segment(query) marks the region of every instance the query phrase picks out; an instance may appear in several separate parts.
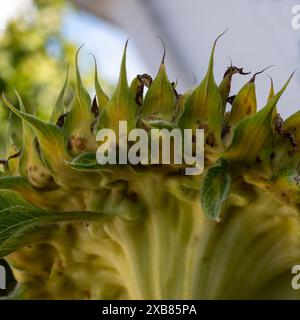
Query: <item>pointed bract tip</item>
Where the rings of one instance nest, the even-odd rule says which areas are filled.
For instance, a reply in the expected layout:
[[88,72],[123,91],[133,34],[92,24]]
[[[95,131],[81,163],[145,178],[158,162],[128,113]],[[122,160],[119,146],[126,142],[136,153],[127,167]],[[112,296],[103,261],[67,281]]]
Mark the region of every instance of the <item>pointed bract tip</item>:
[[91,55],[94,59],[95,57],[95,55],[91,52],[89,52],[88,55]]
[[195,74],[193,73],[194,84],[196,85],[197,83],[197,79]]
[[127,49],[129,38],[126,41],[124,48],[124,49],[121,62],[119,78],[118,85],[119,87],[121,84],[122,83],[126,84],[126,86],[128,85],[127,80],[126,62],[126,57]]
[[286,88],[293,77],[297,70],[296,68],[291,74],[286,82],[285,86],[284,86],[283,90]]
[[228,60],[229,58],[230,64],[230,68],[234,67],[233,66],[233,62],[231,57],[227,56]]
[[89,55],[91,55],[94,61],[95,74],[97,77],[97,63],[95,55],[93,53],[89,52]]
[[26,112],[25,107],[23,103],[22,99],[19,93],[15,88],[14,91],[14,92],[17,97],[19,105],[20,111],[25,112]]
[[128,37],[125,43],[125,52],[127,49],[129,40],[131,39]]
[[296,71],[296,68],[289,77],[287,81],[285,83],[281,89],[274,97],[274,99],[278,101],[281,96],[284,92],[289,84]]
[[164,64],[165,63],[166,49],[165,44],[161,37],[158,35],[157,36],[160,41],[161,41],[163,48],[163,54],[161,62],[161,64]]
[[95,55],[93,53],[89,53],[89,55],[91,55],[94,61],[95,75],[95,81],[98,81],[98,74],[97,65],[97,61]]
[[220,34],[215,40],[214,42],[214,46],[215,48],[216,44],[221,37],[230,30],[229,29],[228,27],[227,29]]
[[4,92],[2,92],[2,98],[7,107],[9,107],[9,110],[10,108],[13,112],[17,113],[18,112],[17,110],[10,102],[7,98]]
[[296,73],[298,69],[296,68],[295,68],[292,73],[291,76],[292,77],[293,77],[295,73]]
[[66,67],[66,78],[68,81],[69,73],[69,69],[70,67],[69,62]]
[[77,50],[75,56],[77,61],[78,55],[83,46],[85,46],[85,43],[83,43]]
[[3,90],[1,94],[3,101],[4,101],[7,106],[9,104],[7,103],[8,101],[5,95],[4,91]]
[[75,56],[75,60],[76,74],[77,82],[79,86],[79,84],[82,85],[81,82],[81,78],[79,69],[78,64],[78,56],[79,52],[85,44],[85,43],[81,45],[78,49]]
[[126,61],[126,56],[128,45],[129,39],[131,38],[127,38],[127,40],[126,40],[123,52],[122,63],[125,63]]
[[239,70],[238,68],[238,73],[241,75],[248,75],[252,73],[252,71],[246,72],[242,70],[245,68],[240,68]]
[[273,67],[275,67],[275,65],[271,65],[267,67],[258,72],[256,72],[250,80],[249,82],[254,82],[256,78],[257,75],[261,74],[265,71]]
[[267,73],[266,78],[267,76],[270,80],[272,87],[274,83],[273,81],[273,78],[269,75]]
[[291,74],[288,79],[285,85],[286,88],[292,79],[297,70],[296,68]]
[[228,28],[217,37],[214,42],[213,47],[211,52],[209,65],[208,70],[210,70],[212,73],[213,67],[214,54],[216,46],[216,45],[218,41],[229,29],[230,28]]

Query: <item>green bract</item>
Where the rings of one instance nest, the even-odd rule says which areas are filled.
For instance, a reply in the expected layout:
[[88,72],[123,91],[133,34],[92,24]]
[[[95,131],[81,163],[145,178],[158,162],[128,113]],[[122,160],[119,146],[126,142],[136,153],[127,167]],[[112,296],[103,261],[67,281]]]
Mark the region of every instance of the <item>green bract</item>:
[[[240,69],[230,65],[219,86],[213,78],[213,58],[217,40],[213,47],[207,73],[198,87],[183,94],[178,94],[174,84],[169,81],[163,60],[156,77],[138,75],[129,86],[126,73],[126,44],[122,60],[119,81],[112,98],[105,94],[98,80],[96,63],[95,86],[96,96],[92,100],[84,87],[77,67],[77,85],[71,105],[65,105],[64,96],[68,81],[67,77],[48,123],[27,112],[31,106],[24,106],[18,93],[19,106],[14,106],[3,96],[5,102],[12,112],[7,133],[7,161],[2,161],[3,170],[0,179],[0,256],[5,257],[11,266],[19,285],[10,297],[20,299],[268,299],[272,298],[299,299],[300,292],[291,287],[291,268],[300,262],[300,205],[299,172],[300,114],[296,113],[284,122],[276,112],[276,106],[290,79],[276,95],[272,84],[267,104],[257,112],[254,77],[241,89],[235,98],[229,97],[232,77],[236,75],[247,75]],[[128,131],[134,128],[185,129],[204,129],[205,145],[205,169],[202,175],[186,176],[184,172],[185,165],[166,164],[146,165],[100,165],[96,160],[96,151],[99,145],[96,139],[97,130],[104,128],[118,130],[119,121],[127,121]],[[231,111],[225,112],[227,100],[232,103]]]

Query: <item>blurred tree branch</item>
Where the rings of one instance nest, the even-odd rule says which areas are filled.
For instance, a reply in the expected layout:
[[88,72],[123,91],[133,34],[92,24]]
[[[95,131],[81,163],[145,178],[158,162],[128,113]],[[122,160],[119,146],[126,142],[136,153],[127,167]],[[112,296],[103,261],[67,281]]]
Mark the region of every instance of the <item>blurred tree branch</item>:
[[[35,9],[30,14],[21,16],[8,24],[6,29],[0,36],[0,91],[5,92],[13,103],[17,103],[14,92],[15,88],[21,95],[25,105],[32,110],[36,110],[39,116],[45,119],[49,115],[64,81],[68,62],[70,65],[70,71],[73,70],[72,65],[74,61],[76,46],[65,39],[61,31],[62,18],[66,5],[66,1],[62,0],[34,0]],[[0,117],[0,150],[1,156],[5,156],[5,141],[6,120],[8,117],[8,111],[1,100]],[[74,83],[74,74],[71,71],[69,84]]]

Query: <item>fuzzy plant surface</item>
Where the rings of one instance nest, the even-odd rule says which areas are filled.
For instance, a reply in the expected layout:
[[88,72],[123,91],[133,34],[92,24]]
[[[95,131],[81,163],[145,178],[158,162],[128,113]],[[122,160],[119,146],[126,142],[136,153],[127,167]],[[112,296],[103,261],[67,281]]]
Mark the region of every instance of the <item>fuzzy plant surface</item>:
[[[273,83],[265,106],[257,111],[254,74],[234,97],[229,94],[233,76],[247,76],[243,69],[232,66],[228,67],[220,84],[216,84],[213,73],[213,63],[216,41],[213,47],[207,72],[201,83],[193,89],[183,94],[178,93],[174,84],[168,80],[163,59],[154,80],[148,74],[139,75],[128,85],[126,71],[126,44],[121,64],[119,80],[112,98],[106,95],[98,82],[97,67],[95,62],[95,84],[96,96],[92,100],[84,87],[77,67],[77,85],[71,105],[65,105],[64,100],[67,78],[48,122],[42,121],[29,112],[32,106],[24,106],[17,92],[19,104],[14,107],[3,94],[4,102],[11,110],[7,133],[7,159],[1,161],[3,169],[0,179],[0,257],[4,257],[10,265],[18,284],[16,289],[8,298],[23,299],[300,299],[300,290],[294,290],[291,285],[291,268],[300,262],[300,202],[299,173],[300,151],[300,111],[283,121],[277,112],[277,103],[287,86],[290,78],[278,93],[274,92]],[[99,129],[108,128],[118,131],[118,121],[127,121],[128,131],[134,128],[185,129],[204,129],[205,145],[204,173],[197,175],[185,175],[185,165],[159,163],[155,165],[129,164],[102,165],[97,162],[96,151],[99,145],[95,138]],[[225,111],[228,101],[231,105],[230,111]]]

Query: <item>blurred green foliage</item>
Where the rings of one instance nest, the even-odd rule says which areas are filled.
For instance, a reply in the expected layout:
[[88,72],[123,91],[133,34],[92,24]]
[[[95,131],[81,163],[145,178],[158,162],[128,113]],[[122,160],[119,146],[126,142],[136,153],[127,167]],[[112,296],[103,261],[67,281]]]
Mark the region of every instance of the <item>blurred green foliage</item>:
[[[27,108],[35,112],[42,118],[47,119],[49,116],[65,80],[68,63],[70,65],[69,84],[71,88],[74,83],[75,75],[73,71],[74,59],[77,47],[73,44],[64,39],[61,30],[62,19],[66,5],[71,9],[65,1],[61,0],[34,0],[34,10],[25,16],[20,16],[16,19],[10,21],[6,28],[0,35],[0,91],[5,93],[13,104],[17,105],[17,98],[14,90],[17,90]],[[0,158],[7,158],[6,140],[8,119],[15,115],[9,114],[8,109],[1,99],[0,114]],[[0,260],[0,264],[6,267],[7,271],[7,290],[0,290],[0,297],[7,294],[14,287],[15,282],[8,266],[4,260]],[[91,72],[85,73],[85,80],[91,82],[92,76]],[[19,132],[20,137],[16,137],[16,140],[21,137],[21,125],[14,131]],[[66,99],[71,98],[73,92],[69,91]],[[21,122],[13,121],[14,125]]]
[[[27,15],[20,16],[16,19],[11,21],[4,32],[0,34],[0,91],[5,93],[13,103],[17,103],[16,95],[14,93],[14,89],[19,92],[26,107],[36,111],[39,116],[44,119],[48,117],[54,105],[65,78],[68,62],[70,65],[70,70],[73,70],[74,58],[77,47],[64,39],[61,30],[61,26],[62,18],[66,4],[64,0],[34,0],[35,8]],[[8,115],[8,110],[1,100],[0,115],[0,156],[5,158],[5,134]],[[69,75],[69,84],[74,83],[74,74]]]

